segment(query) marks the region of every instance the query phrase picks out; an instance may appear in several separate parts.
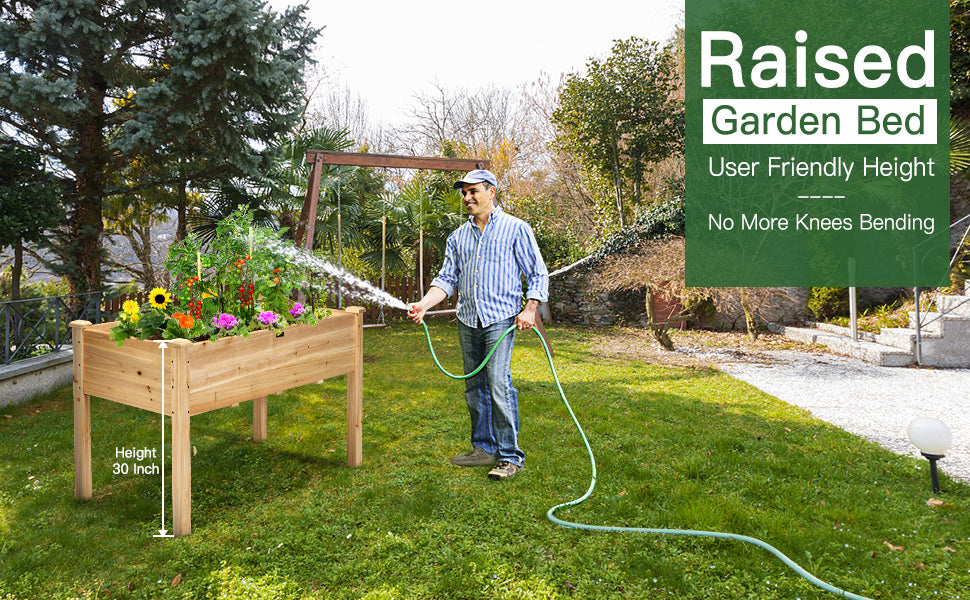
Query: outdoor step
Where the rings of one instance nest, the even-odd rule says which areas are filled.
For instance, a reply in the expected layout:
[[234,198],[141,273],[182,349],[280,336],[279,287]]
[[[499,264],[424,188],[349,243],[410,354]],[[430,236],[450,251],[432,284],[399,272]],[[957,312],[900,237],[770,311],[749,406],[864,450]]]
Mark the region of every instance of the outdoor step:
[[[851,336],[851,328],[823,322],[809,324],[820,330],[845,336]],[[868,332],[857,330],[857,338],[866,341],[876,341],[875,334]]]
[[852,341],[848,336],[828,328],[808,327],[793,327],[771,324],[770,329],[793,339],[807,343],[823,345],[836,352],[858,358],[872,364],[889,367],[900,366],[908,366],[914,363],[913,354],[897,347],[865,340]]
[[970,296],[964,295],[946,295],[937,297],[936,302],[940,312],[955,316],[970,317]]
[[[943,320],[946,316],[942,318],[939,312],[931,311],[923,311],[919,312],[921,324],[920,329],[922,335],[933,334],[942,334]],[[916,315],[915,311],[909,311],[909,323],[908,328],[916,330]]]

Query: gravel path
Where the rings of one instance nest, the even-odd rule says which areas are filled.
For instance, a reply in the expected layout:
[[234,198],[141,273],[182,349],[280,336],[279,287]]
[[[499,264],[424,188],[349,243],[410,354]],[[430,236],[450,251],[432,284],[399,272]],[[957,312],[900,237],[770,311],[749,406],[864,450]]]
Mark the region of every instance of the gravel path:
[[807,409],[816,417],[869,440],[873,441],[898,454],[921,457],[908,438],[906,429],[912,419],[919,416],[935,417],[948,425],[952,431],[953,447],[938,464],[940,470],[957,479],[970,483],[970,369],[927,369],[879,367],[855,359],[829,354],[808,354],[800,352],[775,350],[766,352],[773,360],[767,363],[745,362],[722,362],[717,368],[790,404]]

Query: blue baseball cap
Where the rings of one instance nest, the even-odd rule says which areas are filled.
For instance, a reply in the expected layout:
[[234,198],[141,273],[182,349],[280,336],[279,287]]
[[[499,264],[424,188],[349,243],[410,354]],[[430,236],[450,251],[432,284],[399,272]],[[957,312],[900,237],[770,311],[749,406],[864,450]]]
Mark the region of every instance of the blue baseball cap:
[[491,171],[478,169],[468,172],[464,178],[456,182],[453,186],[454,189],[461,189],[464,184],[472,184],[484,182],[489,182],[492,186],[497,188],[497,180],[495,176]]

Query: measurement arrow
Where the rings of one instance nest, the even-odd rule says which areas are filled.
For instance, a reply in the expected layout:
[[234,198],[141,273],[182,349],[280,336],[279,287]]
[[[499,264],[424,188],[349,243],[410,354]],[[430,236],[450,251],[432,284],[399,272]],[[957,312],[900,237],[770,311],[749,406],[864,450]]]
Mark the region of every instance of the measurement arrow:
[[170,537],[175,537],[165,529],[165,389],[166,385],[165,378],[165,350],[167,346],[164,340],[158,342],[161,351],[161,437],[161,528],[153,537],[159,538]]

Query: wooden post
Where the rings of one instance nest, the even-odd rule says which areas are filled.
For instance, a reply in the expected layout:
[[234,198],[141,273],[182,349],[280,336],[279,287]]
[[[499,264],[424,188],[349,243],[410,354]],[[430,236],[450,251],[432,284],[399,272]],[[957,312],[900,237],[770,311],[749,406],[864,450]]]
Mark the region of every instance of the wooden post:
[[175,536],[182,536],[191,534],[191,447],[190,424],[189,369],[189,352],[193,343],[183,339],[177,339],[167,343],[173,354],[172,393],[172,506],[173,530]]
[[363,360],[363,314],[365,309],[361,307],[348,307],[347,312],[353,313],[356,319],[355,334],[355,368],[347,376],[347,466],[352,467],[359,467],[362,463],[362,394],[363,374],[362,370]]
[[79,320],[69,323],[72,330],[73,362],[74,435],[75,479],[75,494],[77,498],[89,500],[92,496],[92,465],[90,396],[84,393],[82,384],[84,363],[82,337],[84,329],[91,326],[91,322]]
[[311,172],[308,182],[308,187],[295,234],[295,242],[298,248],[301,244],[304,248],[312,250],[313,240],[315,233],[315,225],[320,186],[321,173],[323,161],[323,156],[315,156],[311,159],[308,153],[307,162],[312,163]]
[[267,396],[261,396],[253,400],[253,441],[260,441],[266,440],[268,436],[268,420],[267,416],[268,400]]

